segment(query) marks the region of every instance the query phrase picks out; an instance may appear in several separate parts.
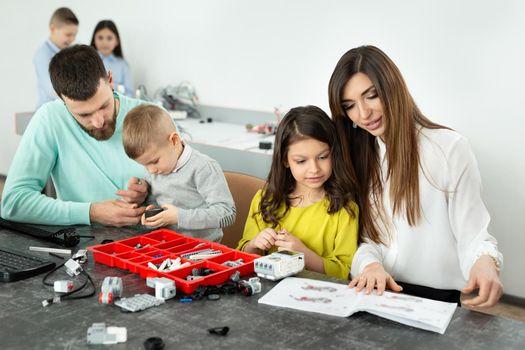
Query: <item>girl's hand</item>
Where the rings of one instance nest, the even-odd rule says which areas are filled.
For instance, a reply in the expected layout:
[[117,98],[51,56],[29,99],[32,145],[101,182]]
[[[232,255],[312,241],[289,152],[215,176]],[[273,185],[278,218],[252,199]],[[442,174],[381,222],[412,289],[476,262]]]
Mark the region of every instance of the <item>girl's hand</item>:
[[503,286],[499,278],[498,270],[494,262],[491,257],[487,255],[483,255],[475,262],[470,271],[470,277],[466,287],[462,289],[462,293],[470,293],[479,288],[478,296],[464,301],[463,304],[478,308],[484,308],[494,306],[500,298],[503,292]]
[[370,294],[373,289],[377,287],[377,295],[382,295],[386,288],[393,290],[394,292],[398,292],[402,291],[402,287],[397,284],[392,277],[392,276],[385,271],[382,264],[375,262],[377,263],[372,263],[366,266],[362,273],[360,274],[349,283],[349,288],[356,287],[356,292],[359,292],[363,289],[365,289],[366,294]]
[[246,246],[246,251],[251,252],[256,252],[256,250],[265,251],[271,249],[275,242],[277,235],[274,230],[270,228],[266,228],[251,240],[250,240]]
[[[144,215],[142,219],[142,225],[150,227],[160,227],[177,224],[178,220],[178,208],[169,204],[165,204],[160,206],[165,209],[165,210],[154,216],[146,219]],[[155,207],[150,205],[145,209],[147,210],[152,207]]]
[[277,238],[275,244],[278,248],[279,251],[285,250],[294,251],[305,253],[308,249],[299,238],[290,233],[285,230],[283,230],[277,233]]

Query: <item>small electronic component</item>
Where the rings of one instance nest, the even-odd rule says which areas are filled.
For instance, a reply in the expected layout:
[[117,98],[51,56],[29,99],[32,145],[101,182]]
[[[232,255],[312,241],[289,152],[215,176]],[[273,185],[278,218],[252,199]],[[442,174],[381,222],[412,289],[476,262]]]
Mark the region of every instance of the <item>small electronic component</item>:
[[124,327],[106,327],[105,323],[93,323],[91,327],[88,328],[87,333],[87,344],[115,344],[125,342],[127,341],[127,329]]
[[112,304],[115,298],[121,298],[123,289],[122,279],[119,277],[108,277],[110,276],[104,278],[101,288],[101,292],[99,295],[99,304]]
[[74,285],[73,281],[69,280],[57,280],[59,281],[54,281],[54,285],[53,283],[54,288],[54,292],[59,293],[65,293],[69,292],[73,290]]
[[248,296],[250,296],[254,294],[260,293],[262,288],[259,277],[253,277],[248,280],[243,280],[239,281],[239,288],[243,295]]
[[158,306],[166,302],[165,300],[159,299],[151,295],[147,294],[136,294],[135,296],[127,298],[122,298],[113,303],[123,309],[131,312],[135,312],[147,309],[151,307]]
[[85,249],[80,249],[70,258],[72,259],[79,262],[81,264],[85,264],[83,263],[87,262],[87,250]]
[[145,218],[149,218],[154,216],[160,213],[165,210],[164,208],[160,207],[154,207],[156,208],[152,208],[145,211]]
[[259,144],[259,149],[266,150],[270,150],[272,147],[272,142],[270,141],[260,141]]
[[67,274],[72,277],[79,275],[82,271],[83,270],[80,264],[76,261],[72,259],[69,259],[64,265],[66,269]]
[[300,252],[288,251],[284,251],[275,252],[269,255],[258,258],[254,260],[254,271],[260,277],[272,280],[277,280],[296,274],[304,269],[304,254]]
[[164,277],[157,278],[147,277],[146,282],[147,286],[155,289],[155,296],[157,299],[166,300],[175,297],[176,293],[176,289],[174,281]]

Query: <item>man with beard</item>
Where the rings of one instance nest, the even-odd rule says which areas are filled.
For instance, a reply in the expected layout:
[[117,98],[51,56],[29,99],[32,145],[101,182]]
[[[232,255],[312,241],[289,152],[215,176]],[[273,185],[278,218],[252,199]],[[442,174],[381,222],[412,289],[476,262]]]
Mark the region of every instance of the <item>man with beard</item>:
[[[78,45],[59,51],[48,66],[53,87],[60,99],[44,104],[34,115],[25,132],[11,165],[3,192],[1,216],[5,219],[28,223],[63,225],[100,223],[106,225],[121,226],[139,223],[144,210],[140,206],[146,197],[148,190],[147,184],[139,178],[145,173],[142,167],[126,156],[122,143],[122,125],[127,112],[143,102],[114,92],[111,72],[106,73],[104,66],[97,52],[91,46]],[[57,200],[41,193],[50,175],[57,191]]]

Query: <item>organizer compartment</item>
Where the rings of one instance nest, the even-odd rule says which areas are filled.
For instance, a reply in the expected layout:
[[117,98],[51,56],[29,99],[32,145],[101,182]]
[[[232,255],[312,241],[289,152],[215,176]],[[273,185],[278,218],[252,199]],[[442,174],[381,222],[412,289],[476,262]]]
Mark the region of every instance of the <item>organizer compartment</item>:
[[[215,285],[227,282],[235,271],[239,271],[242,276],[254,273],[253,260],[259,256],[237,251],[220,244],[200,239],[184,236],[173,231],[165,229],[161,229],[146,234],[106,244],[87,247],[87,249],[93,253],[94,261],[100,263],[119,268],[138,274],[143,278],[152,277],[164,277],[174,280],[178,293],[191,294],[199,285]],[[148,264],[160,265],[167,258],[174,260],[181,257],[181,263],[190,262],[190,265],[178,270],[168,271],[160,271],[150,268]],[[182,255],[205,249],[221,250],[221,254],[196,261],[183,258]],[[196,268],[209,268],[216,272],[195,280],[187,280],[186,277]],[[244,259],[241,265],[230,267],[221,264],[227,261],[234,261],[240,259]],[[137,248],[138,243],[141,247]]]

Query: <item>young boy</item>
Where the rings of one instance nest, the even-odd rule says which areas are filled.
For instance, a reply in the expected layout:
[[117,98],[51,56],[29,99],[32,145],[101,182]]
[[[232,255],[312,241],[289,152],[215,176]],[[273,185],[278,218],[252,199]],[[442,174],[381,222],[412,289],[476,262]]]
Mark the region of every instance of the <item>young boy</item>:
[[[128,112],[123,124],[123,142],[125,151],[128,156],[145,167],[148,173],[144,179],[150,184],[150,195],[146,203],[156,202],[165,210],[150,218],[142,217],[142,224],[151,227],[159,227],[169,225],[177,232],[194,237],[215,241],[220,241],[223,235],[222,228],[233,224],[236,212],[235,205],[221,168],[216,161],[192,148],[181,140],[174,123],[170,117],[162,108],[152,105],[140,105]],[[147,209],[154,207],[150,205]]]
[[37,78],[38,101],[37,108],[46,102],[54,100],[57,96],[51,84],[49,73],[49,65],[52,58],[59,51],[69,46],[75,39],[77,34],[79,22],[74,13],[68,8],[63,7],[56,10],[51,17],[49,25],[50,35],[49,39],[36,51],[33,61],[35,67]]

